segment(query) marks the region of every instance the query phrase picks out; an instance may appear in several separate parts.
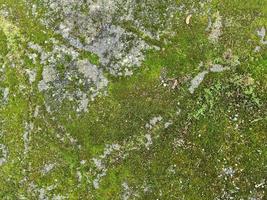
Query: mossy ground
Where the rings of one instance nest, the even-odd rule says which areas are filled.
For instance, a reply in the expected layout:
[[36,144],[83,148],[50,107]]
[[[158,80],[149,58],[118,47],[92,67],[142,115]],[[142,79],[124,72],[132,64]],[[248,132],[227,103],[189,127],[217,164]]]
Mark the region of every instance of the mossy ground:
[[[140,68],[135,71],[133,77],[109,77],[108,95],[99,97],[90,103],[87,113],[77,114],[72,108],[72,103],[66,102],[58,111],[51,114],[47,112],[43,103],[46,97],[37,91],[37,84],[29,85],[25,74],[21,73],[24,66],[37,69],[37,79],[41,80],[42,66],[33,64],[24,57],[22,53],[27,46],[24,40],[42,43],[52,37],[62,38],[41,26],[37,21],[26,14],[28,9],[24,1],[0,0],[0,4],[9,8],[12,14],[8,20],[0,20],[0,63],[7,66],[0,74],[4,78],[0,80],[0,88],[8,87],[10,91],[8,103],[2,102],[0,108],[0,143],[8,146],[8,161],[0,167],[0,199],[36,199],[39,194],[35,191],[29,192],[29,185],[32,181],[40,188],[46,188],[52,185],[57,185],[45,194],[51,199],[55,194],[69,195],[67,199],[120,199],[123,192],[122,183],[127,182],[132,192],[130,199],[224,199],[266,199],[267,149],[266,143],[267,139],[267,56],[266,45],[258,52],[253,52],[259,41],[255,31],[263,26],[267,28],[267,2],[263,0],[241,0],[213,1],[210,5],[212,10],[218,10],[224,19],[232,19],[231,26],[223,28],[223,33],[218,44],[209,43],[205,29],[208,21],[207,16],[195,14],[188,26],[185,22],[186,14],[179,14],[180,22],[173,22],[171,33],[167,33],[158,41],[143,37],[150,44],[160,46],[161,50],[151,50],[146,53],[146,59]],[[213,61],[222,63],[222,54],[230,48],[234,55],[238,55],[241,64],[221,73],[208,74],[194,94],[188,92],[189,82],[181,83],[177,88],[163,87],[160,80],[161,74],[166,71],[166,77],[181,80],[186,76],[193,77],[199,73],[198,63]],[[95,174],[90,170],[95,167],[90,160],[101,155],[106,145],[114,143],[126,146],[124,150],[127,155],[123,158],[112,155],[106,160],[107,173],[101,180],[99,189],[94,189],[91,183]],[[149,131],[155,138],[149,149],[137,146],[145,141],[143,137],[148,131],[145,126],[151,118],[161,115],[164,120]],[[22,138],[25,131],[25,124],[31,120],[35,125],[30,140],[30,150],[27,155],[23,154],[24,146]],[[45,163],[56,163],[55,169],[47,175],[42,175],[41,170]],[[95,55],[84,52],[80,55],[95,64],[100,63]],[[6,56],[13,56],[19,66],[12,69],[7,61]],[[31,116],[36,105],[41,105],[39,111],[40,119]],[[153,12],[163,12],[165,3],[159,3]],[[67,133],[77,140],[78,145],[73,145],[65,135]],[[77,169],[84,175],[81,184],[77,180]],[[234,174],[228,175],[222,170],[231,168],[234,170]],[[181,1],[176,4],[183,2],[189,9],[194,1]],[[163,122],[172,121],[172,125],[165,129]],[[126,29],[133,29],[131,24],[123,23]],[[57,135],[64,135],[64,141],[58,140]],[[81,160],[88,161],[84,165],[80,164]],[[19,86],[25,86],[25,90],[19,90]],[[264,181],[262,187],[254,187]],[[253,83],[246,82],[253,79]],[[79,149],[78,144],[84,148]],[[10,26],[12,30],[5,27]]]

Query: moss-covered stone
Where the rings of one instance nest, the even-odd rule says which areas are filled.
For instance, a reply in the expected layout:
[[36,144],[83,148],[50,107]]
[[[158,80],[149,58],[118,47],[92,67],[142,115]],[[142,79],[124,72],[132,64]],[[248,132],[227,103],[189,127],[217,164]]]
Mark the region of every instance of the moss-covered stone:
[[265,199],[266,195],[267,125],[267,56],[266,52],[267,2],[260,0],[228,0],[224,1],[196,0],[137,1],[131,0],[62,1],[58,0],[0,0],[0,199],[186,199]]

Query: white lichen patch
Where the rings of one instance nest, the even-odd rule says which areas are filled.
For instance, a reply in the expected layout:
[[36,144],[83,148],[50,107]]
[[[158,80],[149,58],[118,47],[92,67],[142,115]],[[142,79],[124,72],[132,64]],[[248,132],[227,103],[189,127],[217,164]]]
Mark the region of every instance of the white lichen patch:
[[49,87],[44,81],[40,81],[38,84],[38,87],[39,91],[44,91],[48,89]]
[[167,171],[168,171],[169,174],[175,174],[176,172],[176,168],[177,168],[176,164],[171,165],[169,166]]
[[5,163],[7,162],[8,154],[8,150],[6,146],[4,144],[0,144],[0,166],[1,166]]
[[[84,3],[73,1],[67,3],[58,0],[54,1],[47,0],[46,2],[49,11],[45,15],[42,23],[51,28],[51,26],[56,29],[59,34],[68,41],[70,45],[78,49],[93,53],[99,56],[101,65],[112,74],[118,76],[127,75],[122,72],[126,66],[130,68],[140,66],[144,58],[143,51],[147,49],[148,45],[142,40],[132,33],[124,30],[121,26],[114,25],[112,21],[120,16],[113,17],[122,13],[116,12],[122,5],[123,1],[119,0],[104,1],[100,0],[94,2],[87,0]],[[51,16],[56,15],[58,23],[54,24],[51,20]],[[134,5],[127,4],[127,8],[123,4],[123,8],[130,9]],[[87,4],[87,12],[84,12],[84,4]],[[86,38],[82,43],[80,37]]]
[[51,171],[53,170],[56,165],[55,163],[48,163],[50,164],[45,164],[45,165],[41,171],[42,175],[46,175],[47,174]]
[[236,171],[230,166],[231,167],[223,168],[222,171],[221,176],[228,176],[233,177]]
[[204,79],[206,75],[207,73],[208,75],[208,71],[204,71],[202,72],[197,75],[191,80],[191,84],[189,88],[189,92],[192,94],[194,93],[195,89],[197,89]]
[[[75,101],[77,106],[77,112],[86,112],[89,102],[99,95],[108,85],[108,81],[105,77],[102,70],[95,65],[91,64],[88,60],[82,60],[78,59],[78,54],[72,47],[68,47],[64,45],[59,44],[58,40],[52,39],[50,41],[53,46],[53,50],[48,52],[43,50],[43,49],[40,45],[32,43],[28,43],[28,47],[32,50],[36,52],[40,58],[40,63],[44,65],[42,73],[42,80],[38,82],[38,87],[39,91],[50,95],[49,102],[46,102],[46,105],[50,107],[49,111],[53,112],[53,110],[59,108],[54,104],[60,105],[63,100]],[[71,62],[68,62],[63,58],[67,56],[71,59]],[[58,66],[65,68],[58,71]]]
[[24,129],[25,129],[23,134],[24,150],[24,154],[27,154],[29,150],[30,139],[30,135],[34,127],[34,125],[31,121],[30,123],[25,123],[25,125]]
[[198,74],[191,80],[189,90],[189,91],[192,95],[194,92],[200,85],[203,81],[206,75],[211,72],[216,73],[223,72],[223,71],[231,69],[229,67],[225,67],[219,64],[214,64],[208,69],[210,70],[206,70],[202,72],[201,72]]
[[56,78],[56,73],[55,69],[51,66],[45,66],[43,70],[42,75],[43,80],[39,82],[38,86],[40,91],[42,91],[47,89],[50,87],[47,85],[49,82],[53,82]]
[[40,106],[37,105],[34,110],[33,115],[34,118],[38,117],[39,113]]
[[80,99],[78,107],[76,111],[79,112],[87,112],[88,109],[86,108],[88,108],[89,100],[86,94],[84,92],[81,99]]
[[[90,51],[98,55],[100,59],[101,65],[113,75],[118,76],[125,75],[124,68],[127,66],[132,68],[139,67],[144,59],[143,51],[150,47],[143,41],[139,39],[132,33],[126,32],[123,28],[116,26],[112,25],[110,26],[106,26],[101,34],[95,39],[93,43],[85,48]],[[126,51],[127,48],[130,48],[130,50]]]
[[108,84],[108,80],[104,77],[103,72],[102,70],[97,67],[97,66],[92,64],[86,60],[80,60],[77,62],[78,70],[79,72],[84,75],[84,77],[90,81],[95,85],[96,85],[98,91],[99,90],[105,88]]
[[81,165],[85,165],[87,161],[85,160],[81,160],[80,163]]
[[[126,29],[120,24],[115,22],[119,19],[127,18],[144,33],[148,32],[135,18],[134,10],[139,3],[130,0],[126,2],[119,0],[99,0],[92,2],[91,0],[79,1],[69,1],[63,2],[59,0],[44,0],[43,4],[48,10],[39,16],[39,5],[32,6],[32,16],[38,15],[38,20],[48,28],[53,30],[64,38],[64,42],[51,38],[44,43],[52,47],[48,49],[42,44],[37,44],[33,42],[28,43],[29,50],[25,53],[35,66],[38,62],[43,66],[42,77],[38,84],[39,91],[45,94],[45,105],[49,106],[50,113],[60,108],[61,103],[66,100],[74,103],[76,106],[75,110],[78,112],[87,112],[90,102],[100,95],[105,94],[105,90],[108,85],[108,80],[104,75],[104,71],[114,76],[132,76],[136,68],[140,67],[145,58],[144,52],[149,49],[158,49],[153,45],[148,45],[138,34]],[[87,59],[82,58],[81,52],[85,52],[92,55],[98,56],[99,65],[93,64]],[[26,72],[29,77],[29,82],[32,83],[36,80],[36,74],[33,69],[29,70],[27,68]],[[160,24],[160,16],[155,12],[156,16],[147,16],[152,20],[157,20],[156,23]],[[177,11],[169,5],[168,12],[173,14]],[[124,9],[126,12],[119,12]],[[143,21],[139,18],[138,21]]]
[[208,38],[212,43],[216,43],[218,42],[220,37],[222,34],[223,23],[222,22],[222,17],[219,12],[219,11],[214,14],[215,21],[210,25],[211,32],[210,30],[210,32]]
[[156,116],[158,117],[152,117],[154,118],[150,119],[149,123],[148,123],[144,126],[148,129],[151,129],[159,122],[163,119],[161,116]]
[[67,199],[67,197],[63,195],[58,194],[56,195],[54,194],[52,198],[52,200],[63,200]]
[[224,67],[222,65],[218,64],[214,64],[210,69],[211,72],[222,72],[228,69],[230,68]]
[[122,192],[123,190],[121,197],[122,200],[136,199],[136,198],[140,196],[133,190],[134,189],[130,187],[127,182],[123,182],[122,185]]
[[151,134],[145,134],[145,138],[146,142],[145,141],[145,146],[149,151],[149,147],[153,144]]
[[7,88],[3,88],[2,91],[2,101],[3,103],[7,103],[8,102],[9,94],[9,88],[5,87]]
[[160,116],[156,116],[158,117],[153,117],[148,123],[151,128],[147,129],[148,133],[143,135],[137,135],[133,137],[123,141],[119,144],[114,144],[106,145],[106,146],[102,154],[97,157],[94,157],[92,160],[94,167],[90,169],[94,177],[92,181],[93,186],[95,189],[99,189],[102,178],[106,176],[109,169],[110,168],[112,168],[112,164],[125,159],[132,153],[140,150],[146,148],[148,151],[153,143],[153,140],[157,141],[155,140],[160,136],[157,134],[153,134],[153,129],[155,129],[157,124],[163,120],[164,119]]
[[115,151],[119,151],[121,148],[122,147],[118,144],[112,144],[110,145],[106,145],[106,146],[102,155],[101,155],[97,158],[93,158],[92,160],[97,170],[95,177],[93,181],[93,187],[96,189],[100,188],[99,187],[100,182],[102,177],[106,176],[107,171],[108,169],[106,167],[105,162],[108,157],[109,156]]
[[265,40],[266,32],[266,31],[265,27],[263,27],[257,31],[257,33],[260,38],[260,40],[261,44],[266,45],[267,44],[267,40]]
[[185,143],[184,139],[180,138],[175,138],[173,144],[174,148],[176,149],[180,148],[185,147]]
[[28,76],[30,84],[31,84],[36,80],[36,76],[37,74],[35,69],[31,70],[29,69],[27,69],[25,70]]
[[79,183],[81,183],[82,179],[82,175],[81,171],[78,170],[76,173],[76,176]]
[[169,127],[174,123],[172,122],[174,121],[171,120],[167,121],[164,125],[164,127],[165,129]]
[[59,194],[56,193],[55,190],[57,188],[57,184],[56,183],[48,186],[41,187],[33,182],[31,182],[30,184],[29,182],[28,190],[27,188],[29,194],[31,194],[32,198],[35,199],[41,200],[56,199],[67,199],[66,194],[63,195]]
[[[142,149],[144,148],[148,150],[153,143],[153,139],[157,139],[159,135],[152,135],[152,133],[147,133],[147,134],[131,138],[131,140],[126,140],[124,141],[120,144],[116,144],[106,145],[106,146],[103,152],[100,156],[93,158],[92,161],[95,167],[90,170],[93,172],[94,179],[93,177],[92,183],[94,188],[97,189],[100,187],[100,183],[102,179],[102,178],[106,176],[109,169],[107,166],[112,167],[112,163],[114,162],[118,162],[118,160],[123,160],[127,158],[133,151],[137,151]],[[164,119],[160,116],[156,117],[155,117],[150,120],[150,124],[154,126],[158,123]],[[150,129],[149,129],[150,132],[154,130]]]

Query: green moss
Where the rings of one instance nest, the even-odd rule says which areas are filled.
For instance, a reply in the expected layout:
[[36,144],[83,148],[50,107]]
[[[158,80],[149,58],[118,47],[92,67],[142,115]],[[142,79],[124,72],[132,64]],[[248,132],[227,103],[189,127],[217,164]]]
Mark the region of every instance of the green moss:
[[1,56],[5,56],[8,52],[7,39],[6,35],[5,34],[1,28],[0,30],[0,36],[1,40],[0,45],[1,52]]
[[83,59],[88,59],[92,64],[99,65],[99,60],[98,56],[94,54],[89,52],[84,51],[80,53],[80,58]]

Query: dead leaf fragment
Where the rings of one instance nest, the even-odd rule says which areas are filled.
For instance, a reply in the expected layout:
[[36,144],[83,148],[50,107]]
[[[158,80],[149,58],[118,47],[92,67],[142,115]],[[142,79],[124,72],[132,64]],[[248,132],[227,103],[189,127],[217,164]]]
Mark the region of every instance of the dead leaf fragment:
[[187,25],[190,24],[190,20],[192,16],[192,14],[191,14],[189,15],[188,15],[186,19],[186,23]]

